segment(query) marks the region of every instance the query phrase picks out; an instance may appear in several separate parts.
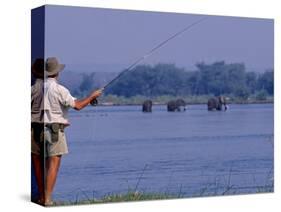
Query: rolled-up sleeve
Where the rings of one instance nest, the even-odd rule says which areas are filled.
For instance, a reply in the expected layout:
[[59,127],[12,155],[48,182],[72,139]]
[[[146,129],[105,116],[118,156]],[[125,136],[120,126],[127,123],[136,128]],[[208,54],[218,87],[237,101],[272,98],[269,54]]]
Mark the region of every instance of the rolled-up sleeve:
[[62,86],[60,86],[60,102],[63,106],[67,107],[71,107],[74,108],[75,106],[75,98],[70,94],[69,90]]

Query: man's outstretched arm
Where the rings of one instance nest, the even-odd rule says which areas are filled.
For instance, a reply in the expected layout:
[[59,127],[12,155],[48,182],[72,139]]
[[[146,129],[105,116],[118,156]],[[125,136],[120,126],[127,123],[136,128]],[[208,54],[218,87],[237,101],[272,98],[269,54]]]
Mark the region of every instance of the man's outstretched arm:
[[76,110],[80,110],[87,106],[89,103],[98,97],[102,94],[103,89],[99,89],[99,90],[94,91],[87,97],[83,99],[77,100],[75,100],[75,105],[74,109]]

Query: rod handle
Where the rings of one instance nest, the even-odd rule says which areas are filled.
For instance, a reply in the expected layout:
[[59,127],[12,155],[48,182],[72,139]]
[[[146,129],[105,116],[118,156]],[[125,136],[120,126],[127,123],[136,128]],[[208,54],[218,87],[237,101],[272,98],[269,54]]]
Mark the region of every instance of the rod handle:
[[[98,105],[98,101],[96,97],[95,99],[90,102],[91,106],[97,106]],[[100,90],[102,91],[106,88],[104,87],[100,88]]]

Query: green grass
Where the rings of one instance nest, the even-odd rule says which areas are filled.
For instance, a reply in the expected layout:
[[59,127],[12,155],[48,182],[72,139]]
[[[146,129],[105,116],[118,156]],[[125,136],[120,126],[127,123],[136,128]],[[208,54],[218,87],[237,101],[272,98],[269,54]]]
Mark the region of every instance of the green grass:
[[181,195],[180,193],[176,195],[175,194],[155,193],[132,192],[128,192],[123,194],[110,194],[103,197],[99,199],[93,198],[80,200],[78,199],[74,201],[55,201],[53,206],[64,206],[73,205],[96,204],[110,203],[127,202],[139,201],[160,200],[177,199],[182,198],[196,198],[200,197],[221,196],[238,195],[249,194],[270,193],[274,192],[273,185],[267,185],[263,186],[257,186],[256,191],[246,192],[237,191],[236,188],[231,186],[219,192],[215,191],[210,191],[208,187],[203,188],[199,193],[188,196]]
[[127,202],[137,201],[160,200],[176,199],[185,198],[195,198],[202,197],[223,196],[236,195],[251,194],[270,193],[274,192],[274,183],[273,179],[269,179],[264,185],[257,185],[252,187],[253,190],[242,191],[240,187],[237,187],[230,183],[230,179],[227,184],[222,185],[216,184],[218,183],[212,184],[208,184],[203,187],[197,192],[193,194],[187,195],[187,196],[182,193],[182,186],[178,192],[172,194],[167,192],[163,193],[151,193],[141,192],[130,190],[126,193],[120,194],[110,194],[106,195],[99,199],[93,197],[91,198],[85,195],[86,199],[78,199],[78,195],[76,200],[72,201],[55,201],[53,206],[63,206],[74,205],[93,204],[110,203]]
[[69,202],[62,201],[64,202],[56,201],[54,204],[54,206],[74,205],[90,204],[109,203],[137,201],[154,200],[173,199],[178,197],[176,196],[171,195],[156,193],[151,193],[133,192],[130,191],[124,194],[113,194],[107,195],[103,197],[100,199],[95,199],[95,198],[84,200],[68,201]]

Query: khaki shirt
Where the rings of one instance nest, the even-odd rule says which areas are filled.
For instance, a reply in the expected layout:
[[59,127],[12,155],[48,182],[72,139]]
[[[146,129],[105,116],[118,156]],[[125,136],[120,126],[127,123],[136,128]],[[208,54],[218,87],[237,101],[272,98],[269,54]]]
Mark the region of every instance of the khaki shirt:
[[49,78],[45,80],[40,79],[36,79],[35,83],[31,89],[31,122],[48,123],[60,123],[68,125],[69,124],[68,119],[68,111],[70,107],[75,108],[75,98],[71,96],[69,90],[59,84],[55,78]]

